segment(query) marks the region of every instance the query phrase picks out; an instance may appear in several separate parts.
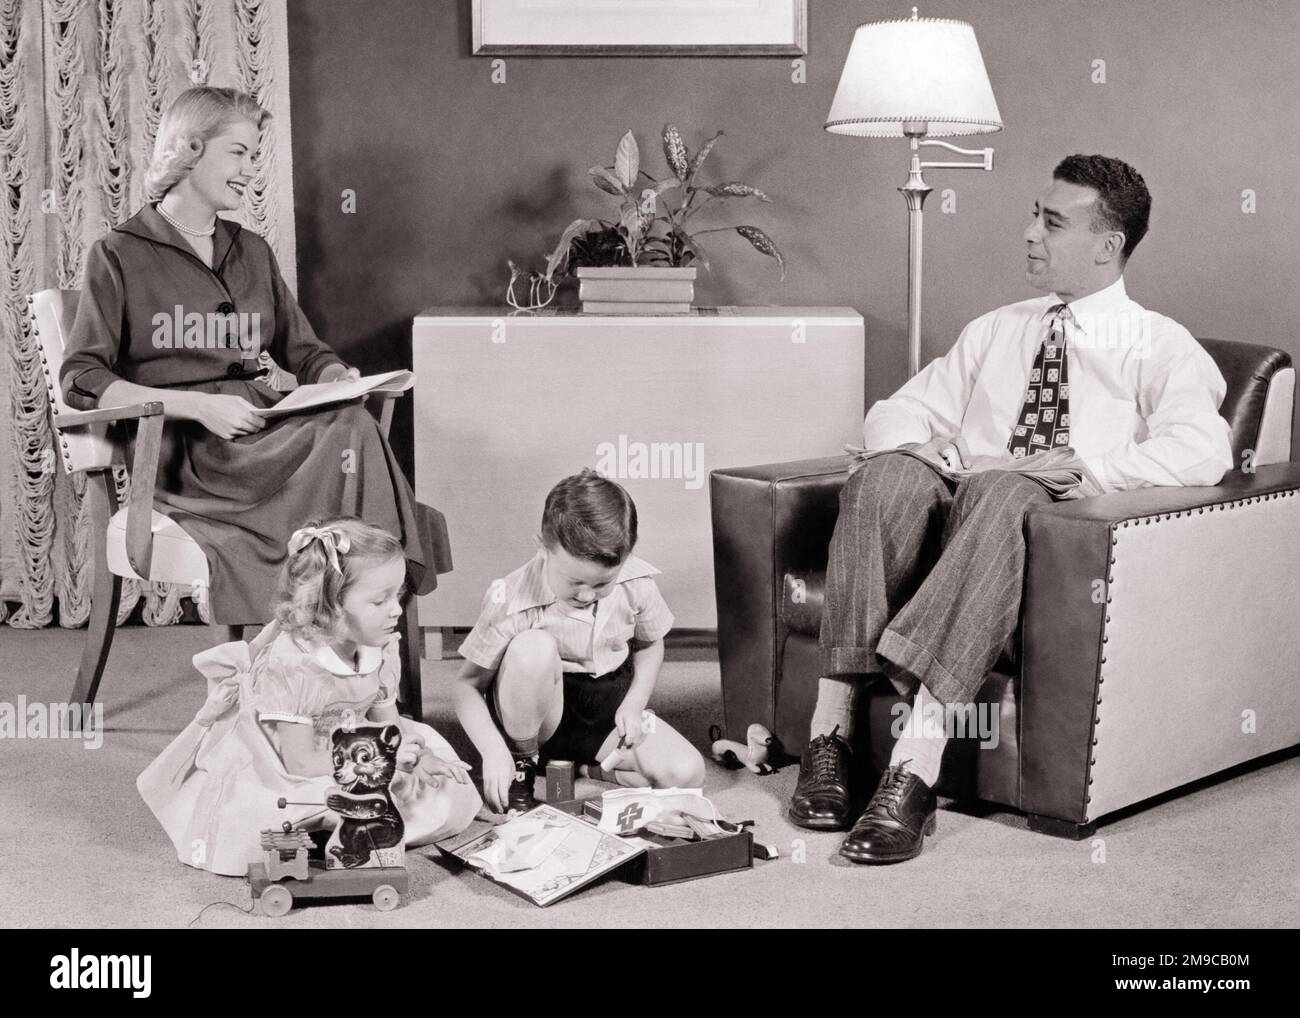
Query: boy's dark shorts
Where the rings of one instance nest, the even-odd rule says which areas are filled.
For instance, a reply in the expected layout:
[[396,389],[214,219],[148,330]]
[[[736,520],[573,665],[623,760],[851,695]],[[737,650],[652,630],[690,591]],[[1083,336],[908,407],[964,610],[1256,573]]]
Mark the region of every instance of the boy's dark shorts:
[[[587,673],[565,672],[563,676],[563,711],[560,724],[550,739],[540,747],[539,762],[543,766],[550,760],[565,760],[580,764],[595,763],[602,744],[615,727],[614,717],[629,689],[634,675],[633,656],[630,652],[624,662],[614,671],[598,676]],[[497,708],[496,685],[494,679],[485,694],[490,714],[498,729],[505,734]]]

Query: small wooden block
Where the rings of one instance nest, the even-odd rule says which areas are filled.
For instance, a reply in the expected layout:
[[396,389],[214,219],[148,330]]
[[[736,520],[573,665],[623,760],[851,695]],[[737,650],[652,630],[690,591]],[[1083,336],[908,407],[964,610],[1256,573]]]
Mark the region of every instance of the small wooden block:
[[553,802],[547,802],[547,805],[561,812],[577,817],[581,817],[585,818],[584,809],[585,802],[589,800],[572,799]]
[[550,761],[546,769],[546,786],[545,801],[549,804],[573,800],[575,796],[575,766],[573,762],[567,761]]

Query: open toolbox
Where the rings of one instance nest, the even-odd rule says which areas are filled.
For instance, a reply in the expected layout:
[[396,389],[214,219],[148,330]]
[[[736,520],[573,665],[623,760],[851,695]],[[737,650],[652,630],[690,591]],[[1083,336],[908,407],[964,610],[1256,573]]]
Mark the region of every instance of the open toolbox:
[[[702,877],[753,868],[754,855],[753,838],[751,831],[743,830],[735,834],[725,834],[694,841],[660,836],[641,831],[635,837],[648,845],[648,850],[615,871],[619,879],[647,886],[659,886]],[[598,824],[601,817],[601,799],[594,798],[554,803],[555,808]]]

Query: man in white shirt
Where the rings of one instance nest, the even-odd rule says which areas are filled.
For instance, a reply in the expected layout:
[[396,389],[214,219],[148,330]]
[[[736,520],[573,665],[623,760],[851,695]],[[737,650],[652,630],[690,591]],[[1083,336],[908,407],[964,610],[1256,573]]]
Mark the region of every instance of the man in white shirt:
[[[1073,498],[1154,485],[1213,485],[1232,467],[1229,424],[1217,412],[1227,389],[1219,369],[1184,327],[1129,300],[1121,273],[1147,229],[1151,199],[1140,173],[1116,158],[1074,155],[1058,164],[1025,232],[1027,280],[1049,295],[1008,305],[970,322],[947,355],[933,362],[865,416],[864,438],[867,451],[908,450],[870,459],[850,477],[841,494],[841,510],[831,542],[821,637],[823,677],[790,813],[793,823],[813,829],[843,830],[851,820],[850,750],[857,690],[882,674],[913,699],[910,721],[895,744],[889,767],[839,851],[855,863],[893,863],[916,857],[935,822],[935,786],[945,741],[943,726],[921,723],[971,703],[1017,628],[1024,566],[1023,518],[1032,506],[1053,500],[1040,483],[1006,467],[1077,466],[1085,478]],[[954,481],[927,464],[966,474]]]

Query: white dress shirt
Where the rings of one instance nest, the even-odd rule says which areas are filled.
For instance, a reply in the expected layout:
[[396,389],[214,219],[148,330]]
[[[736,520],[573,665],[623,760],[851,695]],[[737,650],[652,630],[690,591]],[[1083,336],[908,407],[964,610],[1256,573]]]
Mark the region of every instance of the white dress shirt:
[[[1066,321],[1070,412],[1069,445],[1107,492],[1157,485],[1216,485],[1233,465],[1229,424],[1217,413],[1227,386],[1216,364],[1185,328],[1163,315],[1144,309],[1127,296],[1122,276],[1115,284],[1069,303],[1072,319]],[[973,456],[1008,456],[1007,444],[1025,396],[1031,368],[1050,324],[1049,308],[1063,302],[1054,294],[1003,306],[968,323],[947,355],[930,363],[891,397],[874,404],[864,421],[864,445],[870,452],[951,435],[963,436]]]

